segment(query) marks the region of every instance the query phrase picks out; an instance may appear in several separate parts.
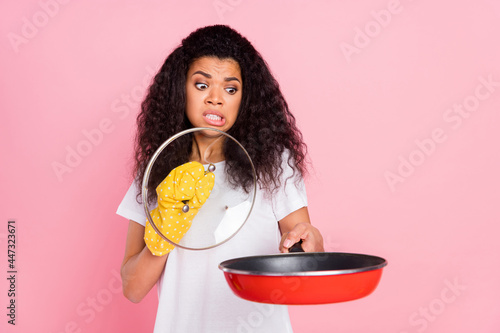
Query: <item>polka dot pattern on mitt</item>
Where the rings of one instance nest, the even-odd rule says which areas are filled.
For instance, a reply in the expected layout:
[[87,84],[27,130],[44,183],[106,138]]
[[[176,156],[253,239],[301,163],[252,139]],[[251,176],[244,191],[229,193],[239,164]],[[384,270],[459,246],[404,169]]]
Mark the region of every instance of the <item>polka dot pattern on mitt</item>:
[[[202,206],[208,198],[213,188],[215,177],[212,172],[205,172],[203,165],[198,162],[188,162],[178,167],[174,168],[156,189],[158,205],[150,214],[157,227],[167,238],[176,243],[178,243],[190,228],[192,221]],[[148,221],[146,221],[145,233],[144,238],[146,245],[153,255],[160,256],[167,254],[174,249],[173,245],[163,239],[154,229]],[[189,205],[189,211],[185,212],[182,209],[185,204]]]

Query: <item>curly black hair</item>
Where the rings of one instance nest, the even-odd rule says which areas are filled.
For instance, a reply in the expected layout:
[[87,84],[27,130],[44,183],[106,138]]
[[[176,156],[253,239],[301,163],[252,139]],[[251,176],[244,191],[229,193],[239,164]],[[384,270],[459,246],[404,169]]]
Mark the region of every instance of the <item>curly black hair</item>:
[[[277,82],[260,54],[247,39],[230,27],[223,25],[215,25],[201,28],[191,33],[167,58],[151,84],[147,96],[141,106],[141,111],[137,118],[138,129],[135,144],[135,161],[134,176],[138,182],[142,180],[148,162],[158,147],[171,136],[183,130],[193,127],[185,114],[186,95],[185,86],[188,69],[195,60],[204,57],[235,60],[240,66],[242,78],[242,98],[236,122],[227,132],[240,142],[249,154],[255,167],[260,187],[271,193],[280,185],[279,180],[282,173],[282,154],[288,149],[288,164],[303,176],[306,172],[306,156],[307,148],[297,127],[295,118],[290,111]],[[189,137],[184,136],[171,143],[173,149],[165,149],[155,162],[155,166],[151,171],[148,184],[148,202],[156,199],[155,189],[163,179],[173,168],[188,161],[191,154],[192,142]],[[247,158],[232,140],[226,140],[223,148],[228,178],[232,186],[240,186],[247,192],[253,183],[253,176],[249,171]]]

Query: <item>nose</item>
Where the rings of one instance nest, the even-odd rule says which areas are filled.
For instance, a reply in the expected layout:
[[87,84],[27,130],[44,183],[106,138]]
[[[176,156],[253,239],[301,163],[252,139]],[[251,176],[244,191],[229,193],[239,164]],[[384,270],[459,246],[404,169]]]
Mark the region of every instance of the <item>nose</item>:
[[208,104],[217,105],[222,105],[223,100],[222,96],[218,90],[219,89],[211,89],[207,97],[207,102]]

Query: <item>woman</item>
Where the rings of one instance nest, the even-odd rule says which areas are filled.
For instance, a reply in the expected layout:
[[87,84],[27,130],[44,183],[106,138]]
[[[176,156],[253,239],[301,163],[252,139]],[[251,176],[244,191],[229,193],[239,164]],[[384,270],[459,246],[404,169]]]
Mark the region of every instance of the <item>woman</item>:
[[[136,180],[132,185],[117,212],[130,220],[125,255],[121,270],[124,295],[133,302],[138,302],[158,283],[159,303],[154,332],[292,332],[286,306],[256,304],[233,296],[217,266],[220,262],[234,257],[285,252],[302,238],[302,247],[307,252],[323,251],[323,242],[319,231],[310,224],[305,190],[302,178],[306,170],[305,163],[306,146],[276,82],[263,59],[247,39],[229,27],[218,25],[199,29],[189,35],[168,57],[151,85],[139,115],[134,176]],[[142,179],[147,163],[156,149],[167,139],[176,133],[192,127],[207,127],[219,129],[235,137],[247,150],[255,166],[258,179],[257,195],[251,216],[244,226],[231,240],[210,250],[192,251],[176,248],[167,254],[159,253],[155,256],[144,240],[146,220],[140,200]],[[189,161],[205,162],[203,158],[209,154],[211,163],[215,163],[215,184],[223,183],[233,193],[249,192],[254,182],[245,159],[229,140],[221,140],[204,133],[198,133],[192,141],[178,142],[176,149],[171,149],[155,162],[148,186],[148,200],[153,205],[158,199],[155,191],[170,171]]]

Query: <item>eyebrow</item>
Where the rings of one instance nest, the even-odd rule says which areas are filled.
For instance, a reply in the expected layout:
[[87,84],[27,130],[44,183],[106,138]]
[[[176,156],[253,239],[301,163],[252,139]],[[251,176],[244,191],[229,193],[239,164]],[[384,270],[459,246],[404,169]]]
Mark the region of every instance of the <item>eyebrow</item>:
[[241,83],[239,79],[235,77],[228,77],[223,80],[228,81],[236,81],[240,83]]
[[[199,74],[207,78],[211,78],[213,77],[209,74],[202,71],[195,71],[192,76],[196,75],[194,74]],[[236,81],[240,83],[241,83],[239,79],[235,77],[228,77],[224,78],[224,81]]]

